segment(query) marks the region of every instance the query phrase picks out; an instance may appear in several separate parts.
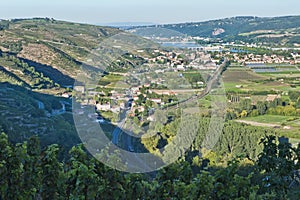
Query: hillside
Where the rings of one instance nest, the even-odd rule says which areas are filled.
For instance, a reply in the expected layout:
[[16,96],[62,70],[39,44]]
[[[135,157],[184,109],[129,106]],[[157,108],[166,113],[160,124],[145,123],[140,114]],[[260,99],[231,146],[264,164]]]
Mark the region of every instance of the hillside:
[[[223,51],[207,54],[201,51],[189,51],[160,47],[157,43],[111,28],[36,18],[6,21],[0,20],[0,199],[199,199],[299,199],[300,176],[299,171],[300,146],[289,142],[289,138],[277,138],[285,128],[291,128],[286,137],[299,138],[300,100],[298,73],[298,66],[275,66],[283,71],[285,77],[256,73],[249,68],[231,63],[235,58],[229,54],[222,56]],[[265,34],[293,34],[285,37],[286,44],[296,38],[299,30],[296,17],[266,19],[247,17],[239,17],[193,24],[167,25],[178,31],[160,31],[162,35],[172,36],[180,30],[184,34],[232,41],[241,38],[249,41],[259,39]],[[258,126],[252,124],[265,120],[265,124]],[[267,122],[276,124],[269,127],[264,126]],[[266,98],[274,96],[274,100],[267,102]],[[290,19],[290,23],[284,23],[283,19]],[[213,58],[218,58],[218,64],[214,63]],[[222,74],[224,78],[224,85],[220,79]],[[268,26],[262,24],[269,19]]]
[[274,17],[270,18],[252,17],[235,17],[223,19],[207,21],[203,22],[198,22],[175,24],[159,25],[158,28],[164,28],[173,30],[187,35],[196,37],[219,38],[224,39],[229,41],[236,40],[263,41],[282,41],[284,38],[286,43],[298,43],[300,36],[300,16],[286,16],[284,17]]
[[62,93],[67,92],[72,93],[68,87],[73,86],[75,78],[80,68],[86,61],[87,57],[97,45],[106,38],[118,33],[118,29],[59,21],[51,19],[37,19],[4,20],[0,21],[0,109],[1,113],[0,118],[0,131],[5,131],[8,135],[10,140],[14,142],[21,142],[33,135],[40,135],[42,146],[55,143],[62,145],[67,149],[72,146],[80,142],[76,132],[71,111],[71,99],[60,97]]
[[[10,141],[17,142],[21,142],[27,139],[33,135],[40,135],[42,146],[49,144],[57,143],[67,148],[72,146],[80,141],[76,133],[71,112],[71,102],[67,100],[50,95],[47,95],[31,91],[19,86],[12,85],[8,83],[0,83],[0,108],[1,112],[0,117],[0,130],[5,131],[8,133]],[[64,104],[66,108],[64,111],[61,104]]]
[[[8,74],[4,71],[1,71],[7,76],[11,76],[15,75],[35,88],[35,84],[32,84],[30,79],[34,75],[25,76],[20,75],[24,72],[24,68],[28,68],[33,67],[30,73],[41,78],[43,75],[61,86],[72,85],[73,79],[76,75],[81,65],[85,62],[86,56],[90,54],[104,38],[111,36],[119,32],[117,29],[81,24],[58,21],[45,18],[47,19],[31,19],[4,21],[0,21],[0,64],[4,69],[13,74]],[[5,52],[4,56],[1,52]]]

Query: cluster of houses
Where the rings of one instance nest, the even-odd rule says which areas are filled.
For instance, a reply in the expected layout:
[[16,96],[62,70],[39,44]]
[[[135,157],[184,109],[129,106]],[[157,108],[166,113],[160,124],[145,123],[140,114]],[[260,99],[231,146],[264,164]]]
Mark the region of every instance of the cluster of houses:
[[205,53],[201,51],[197,51],[184,56],[189,59],[194,61],[197,57],[202,62],[200,63],[195,64],[193,61],[193,64],[188,64],[184,58],[182,57],[182,53],[172,51],[170,52],[162,50],[153,50],[152,55],[158,54],[159,55],[153,58],[144,58],[148,63],[149,64],[159,63],[163,64],[166,68],[162,70],[159,70],[155,71],[156,73],[168,71],[185,71],[186,69],[191,67],[197,69],[209,70],[213,70],[217,67],[214,61],[214,60],[211,59],[210,55]]
[[98,103],[94,101],[92,102],[88,102],[89,104],[94,103],[95,106],[98,111],[111,112],[116,113],[120,113],[122,109],[123,110],[129,107],[131,110],[130,112],[133,116],[136,111],[136,110],[140,113],[144,112],[146,108],[145,107],[144,105],[141,105],[137,103],[141,94],[147,100],[158,105],[164,105],[165,103],[162,98],[152,98],[141,92],[142,87],[143,88],[148,88],[147,91],[148,94],[152,94],[154,93],[161,96],[165,95],[166,96],[177,95],[176,92],[170,91],[153,90],[149,89],[150,84],[145,84],[145,85],[138,87],[132,87],[130,90],[130,98],[128,95],[119,93],[115,91],[112,91],[110,97],[107,97],[108,101],[104,103]]
[[248,65],[249,64],[287,64],[291,65],[298,64],[300,63],[300,55],[296,54],[292,54],[288,57],[277,55],[276,54],[270,55],[265,55],[267,54],[262,55],[250,53],[251,54],[242,55],[238,53],[235,53],[227,52],[225,53],[220,53],[217,57],[229,56],[232,57],[231,61],[236,62],[242,64]]
[[[129,93],[124,93],[116,91],[110,91],[108,95],[103,92],[97,92],[91,89],[91,91],[83,86],[75,86],[74,91],[88,96],[89,97],[83,100],[82,105],[91,105],[95,106],[98,111],[108,112],[119,113],[126,108],[131,107],[131,113],[135,113],[137,109],[140,112],[144,112],[146,108],[142,105],[136,103],[139,99],[139,95],[143,95],[146,100],[151,102],[159,106],[165,104],[163,97],[166,96],[177,96],[176,92],[150,89],[150,85],[164,85],[165,81],[163,78],[159,78],[152,79],[149,74],[148,83],[138,87],[131,87]],[[214,63],[209,55],[203,52],[194,52],[191,54],[185,55],[188,59],[184,58],[181,52],[168,51],[155,49],[151,52],[153,56],[150,58],[144,58],[149,65],[154,64],[161,63],[165,67],[155,69],[155,73],[163,73],[167,71],[174,71],[178,72],[187,70],[189,68],[193,68],[207,70],[207,69],[212,70],[216,69],[217,65]],[[158,95],[147,95],[140,90],[143,88],[147,88],[147,94],[152,94],[154,93]],[[94,99],[98,96],[102,96],[105,100],[100,102]],[[194,60],[192,59],[199,60],[199,62],[188,63],[187,60]],[[64,92],[63,97],[68,98],[70,97],[70,94]],[[143,53],[144,50],[137,50],[138,53]],[[161,98],[152,98],[153,97],[159,97]],[[203,85],[203,82],[199,83]]]
[[[162,98],[155,98],[151,97],[151,94],[157,94],[153,96],[155,96],[159,95],[160,97],[165,96],[173,96],[177,95],[177,93],[173,91],[167,90],[155,90],[149,89],[150,84],[146,84],[141,87],[137,87],[131,88],[132,97],[131,110],[130,115],[133,116],[135,115],[136,109],[139,113],[143,113],[144,112],[146,108],[145,105],[141,105],[137,103],[141,95],[145,98],[146,101],[149,101],[159,106],[161,105],[165,105],[165,103]],[[141,92],[142,87],[143,88],[148,88],[147,91],[148,94],[150,94],[150,96],[147,96],[147,94]]]
[[158,54],[158,56],[156,56],[153,58],[144,58],[149,64],[154,63],[161,63],[166,65],[167,66],[174,67],[180,65],[182,65],[184,62],[184,60],[181,56],[180,58],[181,53],[174,52],[172,51],[170,52],[162,50],[155,49],[157,50],[153,50],[152,55],[154,55]]

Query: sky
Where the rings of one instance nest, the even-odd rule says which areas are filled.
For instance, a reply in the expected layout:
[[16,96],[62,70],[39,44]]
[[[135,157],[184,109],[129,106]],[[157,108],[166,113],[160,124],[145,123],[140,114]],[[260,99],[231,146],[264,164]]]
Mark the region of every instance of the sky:
[[2,0],[0,4],[0,19],[28,18],[37,17],[47,17],[62,20],[86,23],[95,24],[106,24],[118,22],[141,22],[164,23],[197,22],[202,21],[237,16],[259,16],[263,17],[293,15],[300,15],[300,0],[208,0],[10,0],[6,1]]

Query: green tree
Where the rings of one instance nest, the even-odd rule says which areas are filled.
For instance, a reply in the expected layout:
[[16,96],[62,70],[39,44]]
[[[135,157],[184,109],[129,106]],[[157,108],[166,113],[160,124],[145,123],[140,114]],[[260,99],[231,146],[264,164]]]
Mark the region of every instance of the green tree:
[[58,145],[51,145],[43,152],[43,156],[41,160],[41,166],[43,170],[42,189],[42,198],[45,199],[64,199],[65,195],[65,177],[63,168],[63,164],[59,162],[57,156],[58,158],[59,149]]
[[9,170],[7,161],[8,161],[12,154],[12,150],[13,151],[8,141],[8,138],[6,134],[2,133],[1,132],[0,139],[0,180],[0,186],[1,198],[4,199],[8,199],[7,195],[8,185]]
[[248,114],[249,113],[251,112],[253,108],[251,99],[246,99],[242,100],[239,104],[239,106],[241,110],[245,110]]
[[296,102],[300,96],[300,92],[298,91],[291,91],[289,92],[289,96],[291,100],[291,101]]
[[280,139],[278,144],[275,136],[268,136],[261,141],[264,145],[263,151],[260,155],[257,166],[260,171],[264,173],[265,177],[262,183],[261,189],[264,193],[268,193],[270,194],[275,193],[279,199],[287,199],[288,191],[291,184],[294,180],[294,169],[298,170],[295,165],[298,161],[293,158],[297,158],[296,152],[286,140]]
[[8,178],[8,182],[7,195],[8,199],[21,199],[26,198],[24,190],[24,186],[23,177],[24,171],[23,164],[26,152],[26,145],[25,143],[23,144],[18,144],[12,147],[12,153],[10,157],[8,157],[7,164],[9,174]]
[[39,140],[37,136],[33,136],[33,137],[29,139],[27,146],[27,156],[25,160],[24,167],[24,188],[25,192],[29,199],[35,199],[37,198],[39,193],[40,193],[40,188],[42,181],[42,171],[40,159],[41,159],[41,153],[40,144]]
[[93,159],[89,159],[86,152],[83,149],[83,145],[78,146],[74,147],[70,150],[71,157],[68,166],[67,172],[67,176],[68,180],[67,181],[68,185],[67,190],[67,198],[74,199],[93,199],[97,196],[98,188],[100,184],[100,180],[98,176],[95,172],[95,164]]
[[216,172],[213,193],[212,195],[214,199],[239,199],[248,198],[251,196],[257,197],[257,192],[259,187],[255,185],[252,185],[251,180],[253,174],[249,174],[246,176],[241,176],[236,172],[238,172],[240,160],[236,158],[229,162],[228,166],[225,168],[221,169]]
[[256,106],[258,111],[260,115],[262,115],[266,114],[267,110],[267,106],[265,102],[260,101],[256,103],[258,104]]
[[24,185],[23,176],[24,172],[23,163],[25,158],[26,152],[26,144],[18,144],[13,146],[8,142],[8,138],[6,134],[2,133],[0,136],[0,173],[1,177],[0,184],[1,199],[27,199],[24,190]]

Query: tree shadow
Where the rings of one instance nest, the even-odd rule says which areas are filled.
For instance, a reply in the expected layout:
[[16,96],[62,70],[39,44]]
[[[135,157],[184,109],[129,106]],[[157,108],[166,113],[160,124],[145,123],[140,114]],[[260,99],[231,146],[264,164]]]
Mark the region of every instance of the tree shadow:
[[25,87],[31,88],[31,86],[29,85],[13,73],[9,71],[8,71],[2,66],[0,66],[0,71],[2,71],[11,77],[15,79],[19,82],[23,83]]
[[51,66],[43,64],[27,59],[18,57],[20,60],[26,63],[30,66],[33,66],[37,72],[43,73],[46,77],[48,77],[56,83],[57,83],[64,87],[71,86],[73,86],[75,81],[74,79],[69,76],[64,74],[60,71],[59,70],[54,68]]

